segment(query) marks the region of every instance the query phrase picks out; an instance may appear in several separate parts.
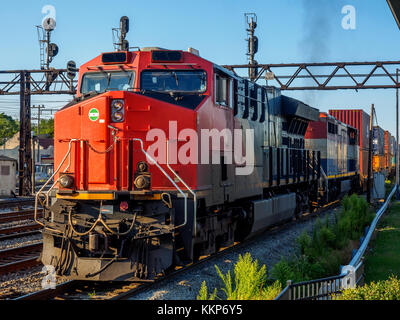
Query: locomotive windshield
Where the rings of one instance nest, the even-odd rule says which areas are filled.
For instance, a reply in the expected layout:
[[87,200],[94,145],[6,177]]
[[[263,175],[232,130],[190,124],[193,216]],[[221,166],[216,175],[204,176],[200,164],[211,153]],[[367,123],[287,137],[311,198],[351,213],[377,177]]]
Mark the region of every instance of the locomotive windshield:
[[110,90],[127,90],[133,88],[134,76],[134,72],[130,71],[104,72],[92,72],[84,74],[83,77],[81,87],[81,93],[85,94],[86,93],[93,91],[100,93]]
[[141,77],[141,90],[147,90],[161,92],[180,92],[197,93],[201,93],[206,91],[206,85],[207,79],[206,72],[202,71],[193,71],[171,70],[161,70],[153,71],[147,70],[142,72]]

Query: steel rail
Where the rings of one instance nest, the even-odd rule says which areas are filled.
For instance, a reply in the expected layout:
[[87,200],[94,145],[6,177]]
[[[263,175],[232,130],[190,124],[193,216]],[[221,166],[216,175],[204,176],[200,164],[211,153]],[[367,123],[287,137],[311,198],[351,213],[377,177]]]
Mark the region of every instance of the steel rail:
[[[110,298],[110,300],[122,300],[126,299],[147,289],[153,285],[158,284],[162,282],[200,265],[213,259],[222,256],[247,245],[254,243],[261,235],[265,235],[266,231],[272,234],[274,233],[283,231],[288,228],[292,225],[298,221],[291,220],[291,223],[285,223],[275,226],[269,228],[260,234],[249,239],[243,242],[235,242],[234,244],[220,249],[217,253],[206,256],[204,256],[197,261],[175,270],[170,273],[166,276],[159,278],[157,278],[154,282],[150,283],[143,284],[139,287],[135,287],[114,297]],[[311,213],[301,216],[300,219],[302,221],[306,221],[313,218],[326,211],[336,208],[340,204],[339,201],[335,201],[326,205]]]
[[[240,248],[255,242],[259,239],[259,237],[268,233],[272,235],[283,231],[299,221],[297,220],[293,220],[290,222],[271,227],[264,232],[243,242],[237,242],[232,245],[220,249],[217,253],[210,255],[201,257],[198,261],[182,266],[175,267],[175,270],[174,270],[162,277],[153,280],[120,284],[113,284],[116,286],[109,291],[114,292],[117,294],[106,300],[122,300],[130,298],[132,296],[152,287],[153,285],[158,284],[204,263],[214,258],[222,256]],[[90,290],[84,288],[89,287],[94,283],[90,281],[71,280],[67,282],[56,285],[56,289],[45,289],[27,294],[13,299],[16,300],[30,300],[69,299],[68,295],[72,296],[74,290],[88,291],[88,295]],[[302,221],[307,221],[316,217],[323,212],[333,209],[339,206],[340,202],[337,200],[314,211],[303,215],[299,220]],[[112,287],[114,285],[108,282],[108,286]]]
[[0,208],[19,207],[19,206],[28,205],[33,205],[34,201],[34,199],[33,197],[30,197],[26,198],[18,198],[4,199],[0,200]]
[[[30,210],[17,211],[13,212],[0,213],[0,224],[3,223],[26,220],[30,219],[34,219],[35,214],[33,213],[36,212],[32,209],[28,209]],[[38,212],[41,216],[44,210],[40,209],[39,209]]]
[[0,241],[14,238],[18,238],[32,235],[40,233],[41,226],[35,223],[35,224],[16,226],[5,228],[0,229]]
[[23,269],[30,268],[37,265],[41,263],[38,259],[42,248],[42,242],[14,248],[8,249],[0,250],[0,274],[3,274],[17,271]]

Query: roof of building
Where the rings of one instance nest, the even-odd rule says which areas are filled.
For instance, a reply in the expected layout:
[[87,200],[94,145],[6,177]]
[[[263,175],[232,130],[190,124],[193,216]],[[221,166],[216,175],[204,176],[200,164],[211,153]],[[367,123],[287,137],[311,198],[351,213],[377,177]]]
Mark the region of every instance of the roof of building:
[[17,162],[17,160],[13,158],[2,155],[0,155],[0,160],[7,161],[13,161]]
[[46,149],[50,146],[54,146],[54,139],[52,138],[39,138],[39,145],[44,149]]

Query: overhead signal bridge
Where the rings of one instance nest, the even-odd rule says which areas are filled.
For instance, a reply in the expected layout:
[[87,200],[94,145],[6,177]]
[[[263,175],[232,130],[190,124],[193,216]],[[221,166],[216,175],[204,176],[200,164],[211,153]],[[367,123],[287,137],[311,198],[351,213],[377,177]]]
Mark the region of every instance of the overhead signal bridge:
[[254,74],[253,81],[266,80],[268,84],[276,86],[282,90],[328,90],[351,89],[355,90],[362,89],[391,89],[400,88],[400,84],[396,76],[396,71],[400,66],[400,61],[378,61],[374,62],[334,62],[312,63],[264,64],[251,65],[249,64],[237,65],[225,65],[224,67],[235,72],[241,69],[249,69],[257,70],[249,74]]

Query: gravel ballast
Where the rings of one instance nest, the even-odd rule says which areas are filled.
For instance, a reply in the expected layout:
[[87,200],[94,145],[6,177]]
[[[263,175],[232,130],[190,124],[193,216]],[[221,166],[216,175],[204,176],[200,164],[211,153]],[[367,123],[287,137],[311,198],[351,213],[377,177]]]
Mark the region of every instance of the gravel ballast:
[[[129,299],[136,300],[191,300],[196,299],[201,286],[202,282],[206,281],[207,287],[211,292],[216,288],[222,288],[221,280],[216,271],[215,266],[216,264],[224,275],[230,270],[232,275],[232,269],[239,256],[249,252],[253,259],[258,259],[259,265],[265,264],[268,271],[283,258],[290,258],[296,253],[297,245],[296,240],[305,229],[310,233],[317,219],[313,218],[308,220],[293,223],[281,230],[267,232],[248,244],[233,250],[225,255],[210,260],[176,276],[170,279],[167,279],[140,293]],[[327,214],[332,218],[334,213],[339,212],[340,207],[326,211],[318,216],[323,220]]]

